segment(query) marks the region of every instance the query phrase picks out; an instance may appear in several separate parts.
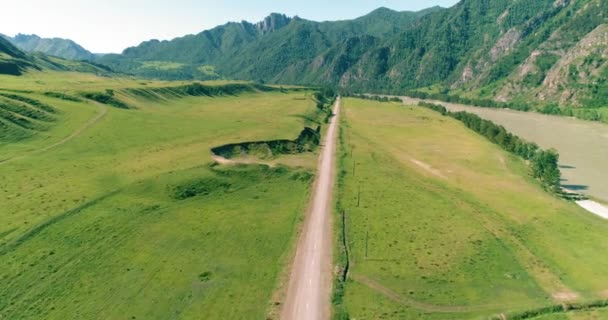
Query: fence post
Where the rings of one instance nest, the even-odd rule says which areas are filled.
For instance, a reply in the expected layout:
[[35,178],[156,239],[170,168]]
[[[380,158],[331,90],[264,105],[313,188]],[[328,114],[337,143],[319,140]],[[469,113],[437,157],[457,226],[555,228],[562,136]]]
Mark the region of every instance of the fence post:
[[357,205],[358,209],[360,207],[361,191],[361,187],[359,184],[358,189],[358,196]]

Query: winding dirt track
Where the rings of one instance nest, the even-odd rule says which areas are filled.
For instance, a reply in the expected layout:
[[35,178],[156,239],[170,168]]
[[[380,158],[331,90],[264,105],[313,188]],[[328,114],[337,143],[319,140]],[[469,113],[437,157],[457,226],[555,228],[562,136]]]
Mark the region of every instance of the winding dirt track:
[[108,112],[108,108],[97,102],[92,102],[99,107],[98,108],[99,112],[82,126],[68,136],[61,140],[53,144],[40,149],[34,150],[26,154],[12,158],[10,158],[0,161],[0,165],[8,163],[25,157],[31,154],[40,153],[53,149],[62,145],[68,142],[77,137],[91,127],[98,123]]
[[520,308],[522,307],[521,303],[502,303],[473,305],[438,305],[416,300],[399,294],[376,281],[370,278],[360,275],[355,274],[350,276],[350,279],[356,282],[366,286],[370,289],[384,296],[397,303],[422,311],[434,313],[467,313],[485,311],[490,312],[497,309],[514,308]]
[[334,115],[329,126],[320,157],[317,177],[312,194],[312,198],[302,234],[299,241],[292,269],[286,298],[281,318],[287,320],[307,320],[328,319],[330,315],[330,296],[332,276],[332,264],[331,260],[332,244],[331,219],[332,205],[331,197],[334,183],[336,142],[340,110],[340,98],[338,98],[334,110]]
[[98,106],[99,111],[97,115],[88,121],[81,127],[65,138],[58,142],[36,151],[34,152],[42,152],[50,150],[62,145],[80,135],[85,131],[97,123],[107,114],[108,108],[96,102],[92,102]]

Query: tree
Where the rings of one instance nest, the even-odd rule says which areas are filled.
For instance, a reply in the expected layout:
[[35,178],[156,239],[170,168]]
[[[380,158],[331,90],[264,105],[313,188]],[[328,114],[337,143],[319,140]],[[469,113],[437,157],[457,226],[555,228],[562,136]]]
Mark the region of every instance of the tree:
[[531,165],[532,175],[541,181],[545,187],[554,192],[559,192],[561,187],[561,173],[559,169],[559,155],[556,150],[552,149],[544,151],[538,151],[532,161]]

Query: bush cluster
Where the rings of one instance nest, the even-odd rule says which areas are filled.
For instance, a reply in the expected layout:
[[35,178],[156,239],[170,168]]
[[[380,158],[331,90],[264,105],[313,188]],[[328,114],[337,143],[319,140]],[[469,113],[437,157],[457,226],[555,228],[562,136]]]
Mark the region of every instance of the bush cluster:
[[521,111],[536,111],[542,114],[557,115],[561,116],[574,117],[582,120],[595,121],[603,121],[601,112],[597,108],[603,104],[598,104],[596,108],[588,108],[561,107],[556,103],[550,103],[535,107],[526,103],[516,102],[501,102],[490,99],[478,99],[462,97],[457,95],[451,95],[446,92],[434,93],[430,93],[418,91],[407,91],[405,96],[426,100],[426,99],[437,100],[450,103],[456,103],[487,108],[506,108]]
[[396,97],[378,96],[374,95],[354,94],[348,94],[348,93],[343,96],[358,98],[359,99],[361,99],[370,100],[382,102],[402,102],[401,98]]
[[113,106],[117,108],[124,109],[129,109],[129,106],[125,103],[113,97],[113,91],[111,94],[108,92],[104,93],[94,92],[89,92],[87,93],[81,93],[82,97],[104,104]]

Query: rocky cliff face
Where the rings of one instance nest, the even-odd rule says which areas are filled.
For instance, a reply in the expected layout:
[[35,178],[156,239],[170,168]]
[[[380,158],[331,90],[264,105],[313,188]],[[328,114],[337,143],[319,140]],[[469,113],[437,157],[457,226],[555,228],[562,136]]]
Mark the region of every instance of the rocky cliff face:
[[273,13],[264,19],[263,21],[259,22],[255,25],[259,33],[266,34],[275,31],[288,25],[292,20],[292,19],[283,14]]
[[[546,28],[543,32],[549,35],[545,40],[527,49],[527,54],[522,62],[514,67],[508,75],[498,83],[493,93],[496,100],[501,101],[509,101],[519,99],[531,99],[543,102],[555,102],[565,106],[584,106],[595,105],[600,106],[603,99],[601,92],[606,89],[605,85],[608,73],[608,6],[605,1],[585,1],[570,2],[563,0],[555,2],[554,8],[563,8],[555,18],[550,28]],[[608,105],[608,101],[604,101],[602,105]],[[477,89],[474,85],[468,89]],[[516,43],[513,47],[518,48]]]

